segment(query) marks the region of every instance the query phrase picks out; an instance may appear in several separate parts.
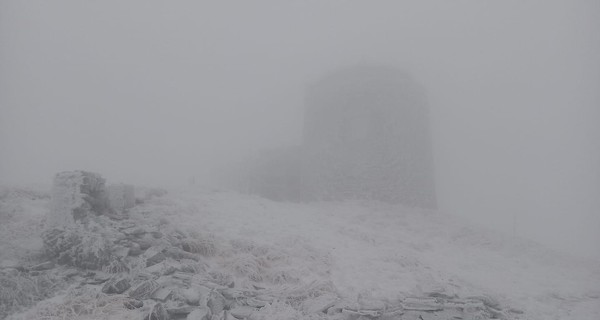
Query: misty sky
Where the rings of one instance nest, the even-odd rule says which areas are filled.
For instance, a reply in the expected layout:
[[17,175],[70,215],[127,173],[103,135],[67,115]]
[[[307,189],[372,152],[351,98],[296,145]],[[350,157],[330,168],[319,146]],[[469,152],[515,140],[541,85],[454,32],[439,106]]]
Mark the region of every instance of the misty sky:
[[517,217],[517,234],[578,251],[600,250],[600,1],[551,1],[281,1],[0,1],[0,184],[48,183],[56,171],[82,169],[103,173],[110,181],[169,186],[185,183],[191,175],[202,177],[219,163],[236,160],[262,148],[299,143],[301,136],[304,88],[334,68],[364,63],[386,64],[406,69],[427,88],[431,109],[438,193],[441,210],[461,214],[491,226],[513,233],[513,217]]

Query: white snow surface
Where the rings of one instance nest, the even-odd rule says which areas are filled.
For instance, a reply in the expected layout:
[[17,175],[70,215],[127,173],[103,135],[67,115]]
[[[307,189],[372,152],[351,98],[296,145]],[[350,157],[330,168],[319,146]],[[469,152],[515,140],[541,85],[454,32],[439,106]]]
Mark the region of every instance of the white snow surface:
[[350,301],[365,297],[388,302],[433,291],[462,296],[487,295],[497,300],[505,307],[525,312],[513,316],[518,319],[600,319],[600,261],[575,257],[556,252],[534,242],[506,236],[495,231],[475,227],[460,218],[435,211],[430,211],[370,202],[336,202],[301,204],[270,201],[262,198],[226,192],[199,192],[195,190],[179,190],[163,198],[160,209],[170,222],[185,229],[214,235],[218,240],[229,241],[234,240],[256,245],[273,247],[297,257],[291,260],[288,272],[302,276],[310,269],[310,276],[332,281],[339,295]]

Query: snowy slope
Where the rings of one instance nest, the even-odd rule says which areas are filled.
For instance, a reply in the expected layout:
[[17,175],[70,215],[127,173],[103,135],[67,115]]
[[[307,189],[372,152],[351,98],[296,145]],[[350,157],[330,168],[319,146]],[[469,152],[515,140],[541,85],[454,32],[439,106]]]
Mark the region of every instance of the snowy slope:
[[[250,286],[248,276],[273,284],[323,284],[347,301],[395,304],[405,298],[435,292],[462,297],[485,296],[497,301],[507,313],[508,319],[600,319],[600,261],[581,259],[554,252],[536,243],[504,236],[493,231],[473,227],[458,218],[441,213],[368,202],[320,203],[306,204],[275,202],[256,197],[224,192],[204,192],[190,189],[175,191],[135,207],[130,214],[142,224],[151,225],[161,219],[186,232],[211,237],[216,245],[217,255],[207,262],[214,268],[222,268],[225,274],[245,274],[236,279],[236,287]],[[2,203],[2,214],[13,212],[12,225],[2,229],[2,250],[0,257],[3,265],[41,248],[40,240],[32,236],[43,221],[47,199],[20,197],[5,197]],[[307,315],[282,304],[261,309],[258,319],[309,319]],[[271,266],[254,275],[244,259],[258,257],[269,259]],[[21,233],[26,225],[30,225],[28,234]]]
[[515,313],[515,317],[526,319],[600,319],[600,261],[586,260],[556,253],[536,243],[504,236],[493,231],[476,229],[458,218],[438,213],[376,203],[323,203],[309,204],[279,203],[255,197],[226,193],[203,193],[184,191],[170,197],[186,214],[173,220],[183,227],[193,226],[224,239],[242,239],[256,243],[291,248],[306,247],[327,257],[326,263],[330,271],[324,275],[331,278],[339,294],[350,300],[366,296],[387,301],[425,292],[438,291],[461,296],[488,295],[524,314]]

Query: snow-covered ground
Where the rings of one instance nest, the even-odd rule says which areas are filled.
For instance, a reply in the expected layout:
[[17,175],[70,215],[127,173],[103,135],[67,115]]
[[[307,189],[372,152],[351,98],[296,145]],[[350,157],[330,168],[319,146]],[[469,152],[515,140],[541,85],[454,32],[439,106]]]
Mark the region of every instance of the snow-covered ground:
[[[264,277],[275,283],[279,277],[286,281],[295,277],[308,284],[311,280],[332,284],[337,295],[348,301],[371,300],[391,304],[409,296],[421,296],[426,293],[436,292],[463,297],[487,296],[497,300],[512,319],[559,319],[600,320],[600,261],[579,258],[558,253],[530,241],[508,237],[493,231],[475,227],[460,219],[443,213],[370,202],[327,202],[307,204],[276,202],[257,197],[225,192],[209,192],[187,189],[174,191],[135,207],[131,213],[132,217],[151,220],[162,219],[183,230],[211,236],[217,246],[217,256],[212,258],[211,265],[234,269],[244,249],[253,248],[265,255],[279,255],[278,264],[272,265]],[[7,264],[41,248],[41,241],[32,235],[38,231],[47,203],[44,197],[6,197],[2,205],[3,215],[10,213],[13,224],[2,228],[0,262]],[[274,310],[272,319],[279,319],[283,313]]]
[[524,314],[514,316],[524,319],[600,319],[600,261],[583,259],[558,253],[533,242],[511,238],[490,230],[477,229],[461,219],[441,213],[376,203],[356,202],[303,204],[274,202],[257,197],[220,192],[201,193],[188,190],[170,195],[173,202],[187,213],[172,221],[188,228],[192,226],[226,239],[241,239],[255,243],[284,247],[309,247],[328,257],[326,262],[331,271],[323,276],[330,276],[340,295],[351,300],[366,296],[387,301],[425,292],[438,291],[461,296],[488,295]]

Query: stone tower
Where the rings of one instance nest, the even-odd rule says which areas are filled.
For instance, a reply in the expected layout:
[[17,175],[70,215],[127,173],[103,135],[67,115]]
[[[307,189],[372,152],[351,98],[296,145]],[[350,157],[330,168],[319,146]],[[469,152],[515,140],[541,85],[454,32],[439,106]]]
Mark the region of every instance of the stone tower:
[[369,65],[363,65],[339,70],[324,77],[307,89],[302,152],[305,163],[304,167],[306,192],[316,199],[340,199],[357,198],[371,199],[422,207],[432,208],[436,206],[432,149],[428,113],[428,107],[424,91],[409,75],[395,68]]

